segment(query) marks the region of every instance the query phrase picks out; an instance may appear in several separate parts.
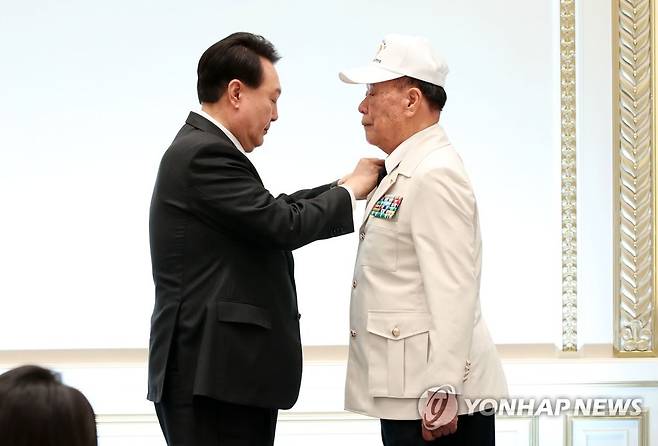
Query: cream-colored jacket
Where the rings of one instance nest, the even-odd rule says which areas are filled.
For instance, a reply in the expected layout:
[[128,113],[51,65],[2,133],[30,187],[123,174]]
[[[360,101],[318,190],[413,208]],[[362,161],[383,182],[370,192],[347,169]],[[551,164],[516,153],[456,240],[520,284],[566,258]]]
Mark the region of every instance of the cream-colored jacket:
[[[410,137],[395,150],[403,156],[370,196],[362,226],[352,286],[350,317],[350,337],[345,406],[347,410],[385,419],[419,419],[418,398],[430,387],[451,384],[459,395],[459,415],[468,412],[463,398],[502,397],[507,395],[506,381],[498,355],[480,311],[479,293],[481,264],[481,241],[476,200],[461,160],[440,126],[434,125]],[[394,205],[388,209],[388,218],[370,215],[382,197],[392,203],[401,198],[397,211]]]

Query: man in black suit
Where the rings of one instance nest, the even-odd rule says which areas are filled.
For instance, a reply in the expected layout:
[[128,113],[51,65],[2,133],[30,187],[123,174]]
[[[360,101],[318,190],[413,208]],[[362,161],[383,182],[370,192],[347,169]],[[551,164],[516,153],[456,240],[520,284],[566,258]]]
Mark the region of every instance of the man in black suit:
[[271,123],[278,118],[276,103],[281,91],[274,64],[279,58],[272,44],[260,36],[238,32],[214,44],[202,55],[198,67],[198,95],[203,111],[190,113],[185,123],[162,158],[152,198],[150,213],[150,245],[156,296],[151,323],[148,400],[153,401],[164,434],[170,446],[227,445],[269,445],[273,443],[278,408],[291,408],[298,396],[302,365],[299,317],[291,251],[316,240],[352,233],[354,200],[363,198],[374,188],[381,160],[361,159],[354,171],[338,182],[274,198],[264,186],[256,170],[245,154],[260,146]]

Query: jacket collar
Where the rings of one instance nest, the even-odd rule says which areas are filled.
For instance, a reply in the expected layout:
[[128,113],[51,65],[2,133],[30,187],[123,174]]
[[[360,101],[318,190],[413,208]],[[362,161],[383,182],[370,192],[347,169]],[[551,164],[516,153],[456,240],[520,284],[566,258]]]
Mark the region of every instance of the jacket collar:
[[417,133],[402,143],[400,146],[410,144],[400,162],[397,171],[401,174],[407,177],[411,177],[413,172],[421,161],[431,152],[451,144],[443,128],[437,124],[435,124]]
[[413,135],[402,143],[397,149],[404,148],[403,156],[399,163],[383,178],[381,182],[369,196],[362,224],[366,222],[374,205],[397,181],[398,175],[402,175],[406,177],[411,177],[417,166],[429,153],[450,145],[450,141],[441,126],[435,124]]
[[186,123],[202,131],[214,134],[220,137],[225,140],[232,145],[235,146],[231,141],[229,137],[218,127],[213,123],[204,117],[194,112],[190,112],[187,119],[186,118]]
[[186,121],[187,124],[199,130],[213,134],[222,139],[225,143],[234,148],[239,157],[246,163],[248,167],[253,173],[261,184],[263,184],[261,179],[255,167],[243,151],[237,148],[228,136],[218,127],[213,123],[204,117],[194,112],[190,112]]

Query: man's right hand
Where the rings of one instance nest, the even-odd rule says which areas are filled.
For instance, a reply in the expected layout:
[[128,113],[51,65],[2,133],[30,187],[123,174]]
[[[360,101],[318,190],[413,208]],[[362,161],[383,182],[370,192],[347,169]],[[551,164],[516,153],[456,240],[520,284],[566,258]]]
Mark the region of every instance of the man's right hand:
[[457,430],[458,426],[458,417],[456,414],[451,421],[447,424],[439,427],[433,430],[429,430],[426,426],[421,419],[422,431],[422,437],[426,442],[430,442],[434,440],[443,436],[454,434]]
[[384,165],[384,160],[375,158],[361,158],[357,164],[353,172],[342,179],[339,183],[349,187],[353,192],[357,200],[364,199],[376,187],[379,171]]

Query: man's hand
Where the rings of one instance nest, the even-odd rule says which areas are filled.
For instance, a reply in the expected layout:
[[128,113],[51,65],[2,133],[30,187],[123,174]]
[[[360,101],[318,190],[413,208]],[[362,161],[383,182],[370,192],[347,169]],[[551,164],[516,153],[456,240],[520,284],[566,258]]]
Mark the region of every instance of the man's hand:
[[425,441],[431,441],[440,437],[456,433],[458,422],[458,418],[456,414],[453,419],[448,423],[433,430],[428,430],[425,425],[421,419],[422,431],[422,436]]
[[373,158],[363,158],[359,160],[353,172],[340,180],[339,183],[349,187],[353,192],[357,200],[364,199],[375,188],[377,181],[379,171],[384,164],[384,160]]

